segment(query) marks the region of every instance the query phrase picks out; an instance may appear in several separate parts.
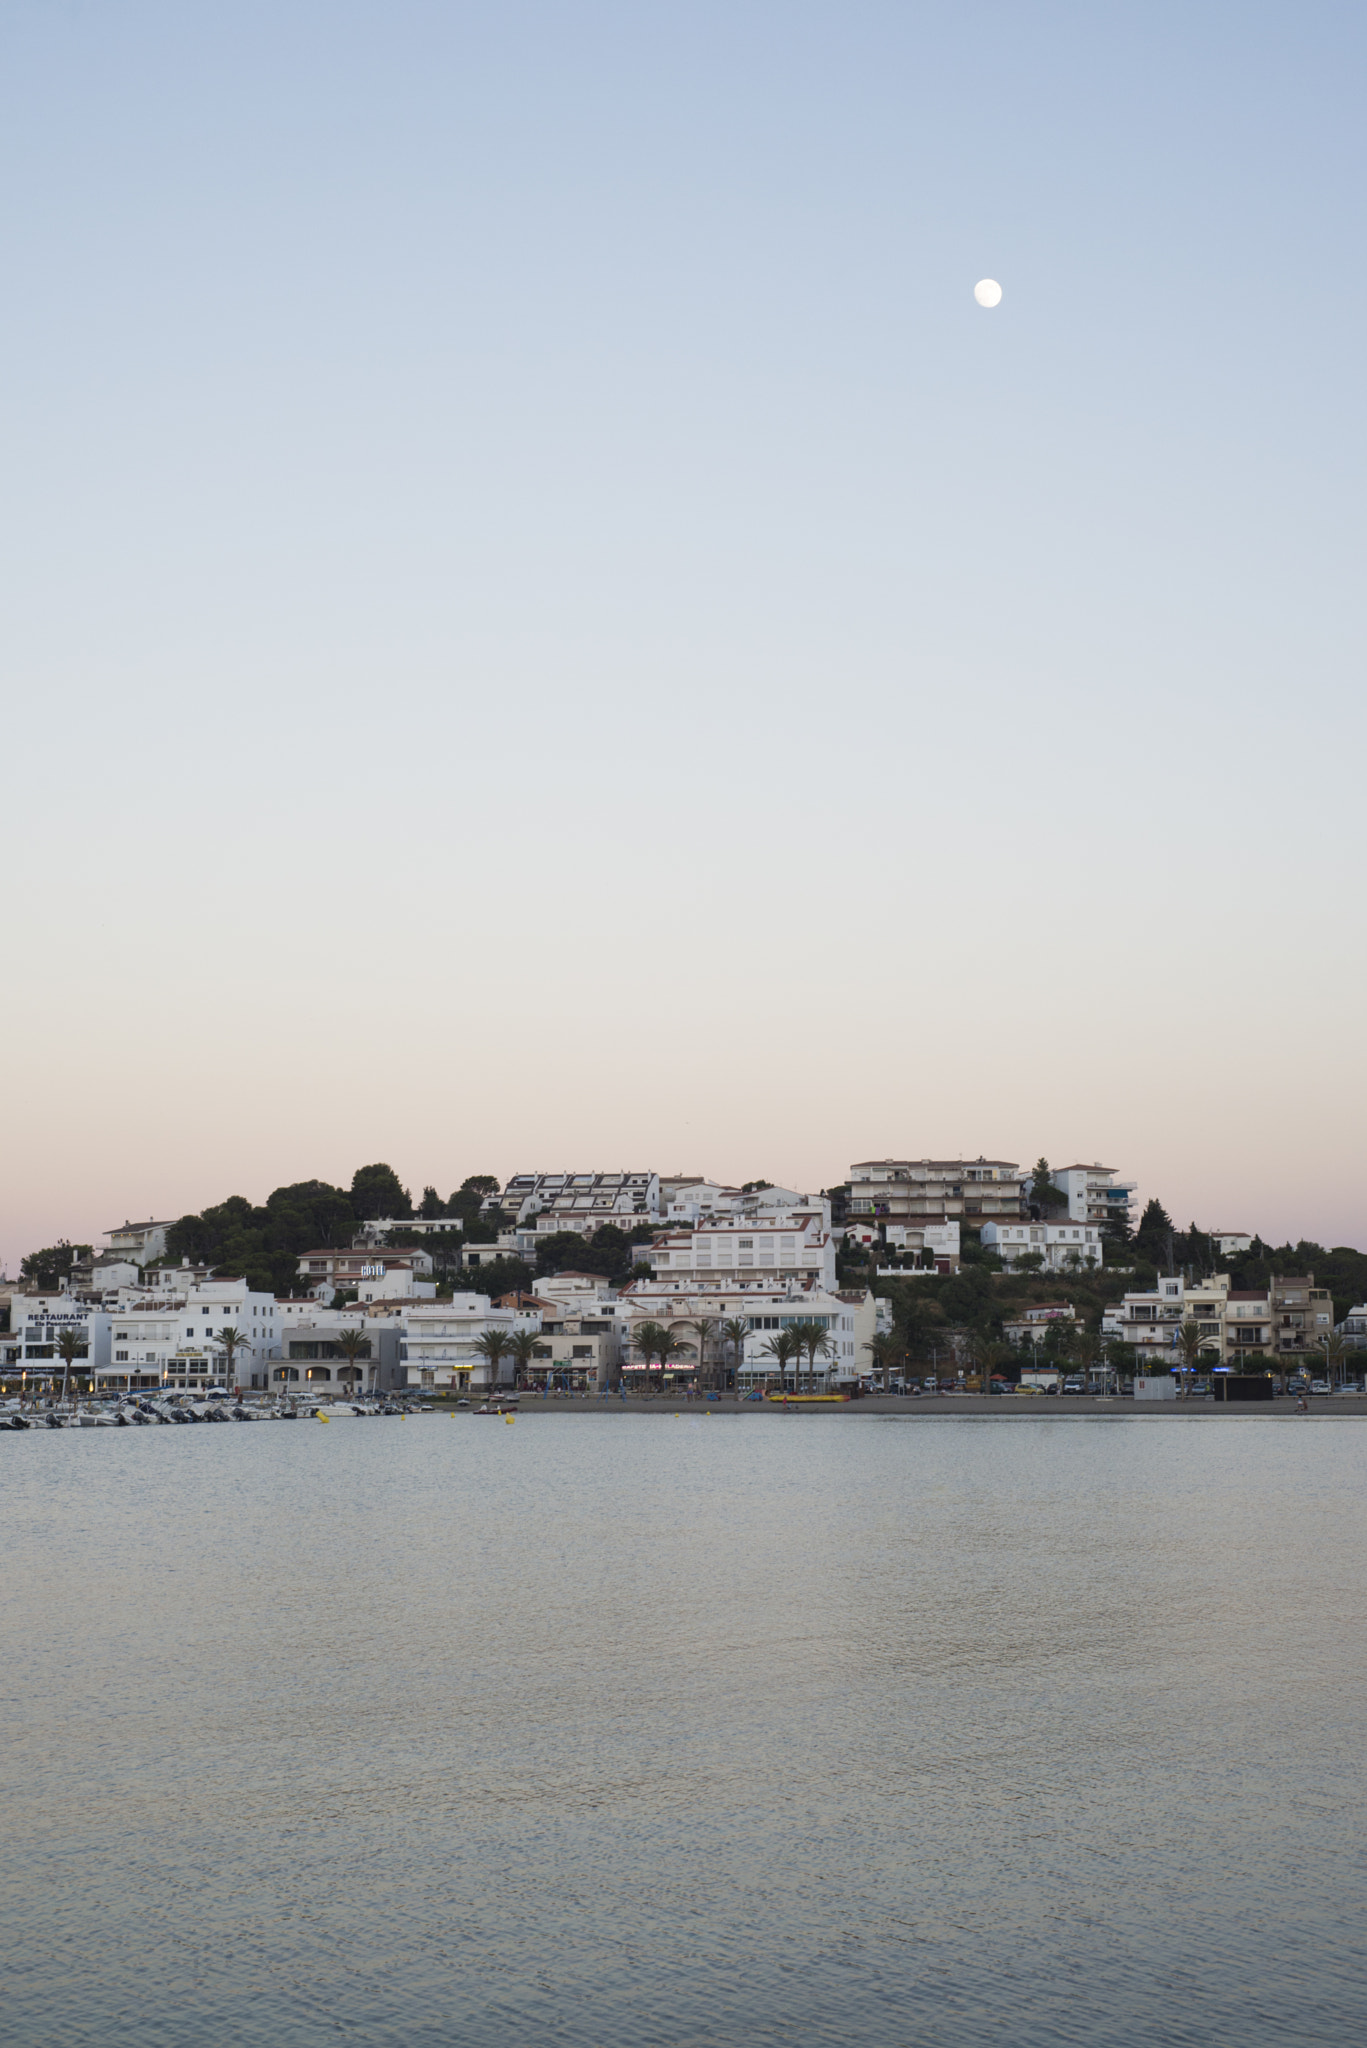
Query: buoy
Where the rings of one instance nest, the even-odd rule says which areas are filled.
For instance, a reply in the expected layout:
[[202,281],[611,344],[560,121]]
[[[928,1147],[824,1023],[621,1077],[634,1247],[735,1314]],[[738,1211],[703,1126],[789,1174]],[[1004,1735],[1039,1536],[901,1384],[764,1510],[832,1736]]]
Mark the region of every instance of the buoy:
[[516,1418],[511,1414],[509,1413],[504,1415],[505,1423],[512,1425],[514,1423]]
[[330,1418],[325,1415],[318,1413],[315,1418],[320,1422],[327,1423]]

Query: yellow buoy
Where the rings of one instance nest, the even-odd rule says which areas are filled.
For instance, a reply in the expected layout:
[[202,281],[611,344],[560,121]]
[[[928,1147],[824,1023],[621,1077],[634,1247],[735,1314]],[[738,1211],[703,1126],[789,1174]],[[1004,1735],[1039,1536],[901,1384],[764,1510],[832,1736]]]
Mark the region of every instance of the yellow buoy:
[[315,1419],[324,1423],[328,1422],[331,1419],[325,1415],[318,1413]]
[[505,1414],[503,1420],[508,1424],[513,1424],[516,1418],[511,1414]]

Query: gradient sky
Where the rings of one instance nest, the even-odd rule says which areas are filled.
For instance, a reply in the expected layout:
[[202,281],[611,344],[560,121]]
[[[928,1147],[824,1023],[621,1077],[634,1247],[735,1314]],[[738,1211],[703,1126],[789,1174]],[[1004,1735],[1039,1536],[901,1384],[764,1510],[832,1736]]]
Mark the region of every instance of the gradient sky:
[[[1367,1245],[1362,1206],[1363,97],[1367,17],[1350,5],[692,2],[688,5],[11,0],[0,12],[0,156],[4,1006],[0,1259],[53,1240],[383,1158],[445,1193],[469,1172],[640,1167],[825,1185],[882,1153],[1104,1159],[1188,1221]],[[990,314],[971,295],[985,275],[1006,293]]]

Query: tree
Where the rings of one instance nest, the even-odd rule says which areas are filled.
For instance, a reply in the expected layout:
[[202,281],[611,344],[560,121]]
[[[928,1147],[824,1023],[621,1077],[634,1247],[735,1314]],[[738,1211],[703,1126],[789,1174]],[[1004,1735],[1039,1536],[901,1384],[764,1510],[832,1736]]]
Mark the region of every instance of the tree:
[[[358,1327],[347,1327],[337,1337],[337,1349],[350,1367],[355,1368],[359,1359],[363,1357],[369,1359],[371,1355],[370,1339]],[[375,1382],[378,1391],[378,1361],[375,1367]]]
[[494,1299],[510,1294],[532,1292],[535,1276],[529,1263],[517,1257],[507,1256],[466,1268],[466,1285]]
[[882,1388],[886,1393],[890,1372],[903,1356],[903,1347],[893,1332],[877,1332],[873,1338],[863,1345],[862,1349],[870,1353],[874,1368],[881,1374]]
[[505,1328],[493,1327],[485,1330],[475,1339],[474,1348],[486,1362],[489,1370],[489,1392],[497,1391],[501,1361],[511,1350],[512,1334]]
[[410,1219],[413,1214],[411,1197],[389,1165],[378,1163],[356,1169],[351,1186],[351,1199],[355,1216],[363,1222],[380,1218]]
[[648,1372],[651,1361],[658,1358],[661,1368],[662,1380],[665,1367],[680,1355],[685,1347],[670,1327],[656,1320],[646,1320],[637,1326],[633,1334],[633,1345],[645,1361]]
[[686,1322],[683,1326],[695,1332],[698,1338],[698,1382],[700,1387],[704,1384],[706,1377],[706,1351],[708,1343],[719,1326],[719,1318],[703,1315]]
[[61,1239],[54,1246],[23,1256],[20,1262],[20,1277],[27,1284],[45,1292],[57,1292],[62,1282],[69,1279],[74,1262],[91,1255],[91,1246],[71,1243]]
[[422,1199],[418,1209],[418,1216],[424,1220],[433,1221],[442,1219],[446,1214],[446,1207],[439,1196],[435,1187],[428,1185],[423,1188]]
[[1051,1168],[1046,1158],[1042,1154],[1031,1174],[1030,1204],[1044,1214],[1051,1210],[1066,1207],[1068,1198],[1053,1180]]
[[70,1325],[60,1331],[57,1341],[57,1351],[63,1363],[62,1389],[61,1398],[64,1405],[68,1394],[68,1379],[72,1362],[80,1357],[87,1357],[89,1352],[88,1340],[83,1332],[79,1332]]
[[740,1372],[743,1366],[745,1341],[748,1334],[748,1324],[745,1318],[733,1317],[722,1322],[720,1326],[721,1337],[732,1353],[735,1383],[738,1390]]
[[1134,1250],[1152,1265],[1167,1269],[1172,1243],[1172,1220],[1157,1198],[1150,1198],[1144,1209],[1134,1240]]
[[514,1362],[515,1384],[520,1386],[528,1383],[529,1368],[536,1354],[539,1341],[538,1334],[524,1327],[513,1331],[508,1348]]
[[1190,1378],[1200,1361],[1202,1347],[1211,1341],[1196,1320],[1188,1319],[1181,1324],[1177,1332],[1178,1346],[1182,1357],[1184,1381],[1183,1391],[1184,1399],[1190,1395]]
[[238,1349],[249,1346],[250,1341],[245,1333],[230,1325],[215,1333],[216,1340],[224,1349],[226,1360],[225,1382],[231,1387],[234,1383],[235,1358]]
[[805,1318],[790,1326],[800,1354],[805,1352],[808,1360],[808,1378],[809,1390],[815,1391],[816,1358],[820,1354],[829,1354],[834,1350],[824,1322],[818,1318]]
[[781,1388],[786,1392],[786,1372],[788,1361],[798,1353],[800,1348],[791,1328],[785,1327],[769,1338],[764,1347],[764,1353],[776,1363]]

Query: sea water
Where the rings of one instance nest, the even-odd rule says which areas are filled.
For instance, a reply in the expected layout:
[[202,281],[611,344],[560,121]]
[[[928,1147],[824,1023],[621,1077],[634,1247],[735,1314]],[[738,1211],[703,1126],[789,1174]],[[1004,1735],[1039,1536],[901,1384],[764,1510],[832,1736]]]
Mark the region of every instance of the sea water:
[[27,1433],[0,1442],[3,1513],[3,2033],[20,2044],[488,2044],[670,2044],[1338,2043],[1367,2038],[1363,1845],[1367,1429],[1354,1420],[1294,1416],[1261,1417],[524,1414],[514,1426],[472,1414],[252,1427]]

